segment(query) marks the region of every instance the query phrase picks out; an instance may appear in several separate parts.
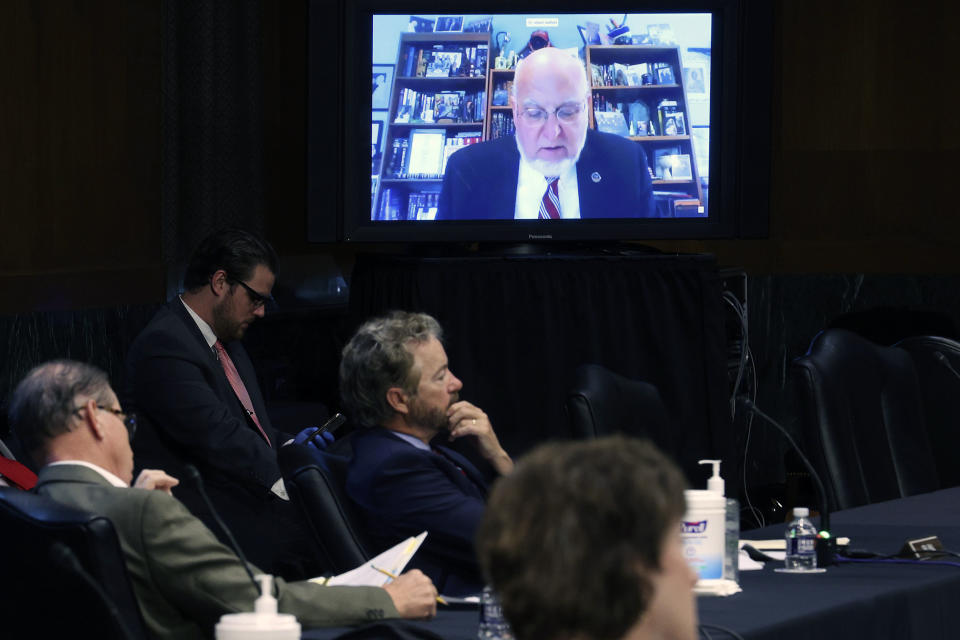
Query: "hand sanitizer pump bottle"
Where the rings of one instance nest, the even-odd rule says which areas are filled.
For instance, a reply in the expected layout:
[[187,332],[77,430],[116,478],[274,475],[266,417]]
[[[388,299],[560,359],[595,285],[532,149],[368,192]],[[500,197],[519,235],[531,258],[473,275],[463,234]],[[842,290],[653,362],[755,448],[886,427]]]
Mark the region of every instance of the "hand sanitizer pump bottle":
[[299,640],[301,636],[301,627],[294,615],[277,613],[277,601],[273,596],[273,576],[261,574],[256,576],[261,585],[261,596],[256,599],[253,613],[224,614],[216,626],[215,633],[216,640]]
[[[739,565],[739,518],[740,514],[738,500],[731,498],[724,498],[725,517],[724,536],[724,553],[723,578],[737,582]],[[720,474],[720,460],[699,460],[699,464],[713,464],[713,475],[707,480],[707,490],[721,497],[725,496],[725,483]]]
[[682,522],[681,535],[684,547],[684,555],[692,569],[696,571],[700,581],[710,580],[715,581],[724,578],[725,530],[725,500],[723,495],[722,480],[717,477],[721,484],[720,492],[716,491],[717,483],[712,477],[713,487],[709,481],[707,490],[688,489],[684,491],[687,509]]

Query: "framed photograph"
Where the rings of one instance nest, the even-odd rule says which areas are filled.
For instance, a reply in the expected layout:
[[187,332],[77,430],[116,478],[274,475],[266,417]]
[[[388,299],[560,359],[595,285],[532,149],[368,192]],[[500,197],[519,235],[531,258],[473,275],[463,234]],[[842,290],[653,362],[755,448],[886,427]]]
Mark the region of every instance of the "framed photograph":
[[430,59],[427,65],[426,70],[425,77],[450,77],[455,76],[460,68],[462,52],[438,51],[434,51],[430,53]]
[[464,26],[463,32],[492,32],[492,17],[488,17],[483,19],[473,21]]
[[666,156],[669,160],[671,166],[673,179],[684,179],[689,180],[693,179],[690,156],[686,154],[675,154],[677,155]]
[[666,64],[657,68],[656,71],[657,84],[660,85],[675,84],[676,80],[674,75],[673,66]]
[[415,32],[419,33],[424,32],[433,32],[435,22],[434,20],[415,16],[411,16],[408,26],[407,32]]
[[372,64],[372,99],[371,103],[372,109],[388,109],[395,68],[394,64]]
[[692,101],[706,101],[709,97],[709,72],[706,63],[699,61],[688,63],[683,69],[683,76],[684,86],[688,99]]
[[432,178],[439,175],[442,164],[446,135],[444,129],[412,129],[409,138],[409,149],[408,153],[409,163],[407,175],[412,178]]
[[434,30],[436,32],[463,32],[463,16],[438,16]]

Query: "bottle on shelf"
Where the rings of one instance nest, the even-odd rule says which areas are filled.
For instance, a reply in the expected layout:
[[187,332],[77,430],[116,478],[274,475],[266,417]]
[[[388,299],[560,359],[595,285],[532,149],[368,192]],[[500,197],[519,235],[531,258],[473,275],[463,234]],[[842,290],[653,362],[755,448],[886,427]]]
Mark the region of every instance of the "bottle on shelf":
[[817,570],[816,550],[816,540],[817,534],[816,529],[809,519],[809,509],[805,507],[795,507],[793,511],[794,519],[789,525],[785,534],[786,551],[785,558],[785,570],[797,572]]

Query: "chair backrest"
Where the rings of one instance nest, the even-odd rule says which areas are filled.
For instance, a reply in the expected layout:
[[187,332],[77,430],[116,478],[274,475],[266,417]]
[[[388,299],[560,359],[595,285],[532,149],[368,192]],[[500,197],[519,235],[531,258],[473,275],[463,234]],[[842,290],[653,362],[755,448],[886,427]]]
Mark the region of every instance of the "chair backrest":
[[565,407],[573,437],[585,439],[616,433],[649,438],[668,454],[675,454],[674,437],[669,428],[666,411],[658,390],[654,385],[619,375],[600,365],[588,364],[579,366],[575,372],[573,385],[567,394]]
[[112,523],[107,518],[71,508],[46,497],[17,489],[0,488],[0,603],[11,613],[2,617],[3,637],[75,637],[79,634],[85,637],[126,639],[146,638],[145,625],[127,573],[124,557]]
[[792,365],[806,449],[822,477],[832,510],[927,492],[938,488],[934,458],[927,436],[918,380],[909,354],[899,348],[879,346],[847,330],[829,329],[815,336],[807,354],[795,360]]
[[346,472],[349,458],[324,452],[316,452],[303,445],[291,444],[281,448],[279,454],[280,467],[292,499],[300,504],[318,546],[323,567],[336,574],[352,569],[373,557],[368,550],[372,548],[364,537],[357,513],[345,490]]
[[960,343],[947,338],[935,336],[915,336],[903,340],[895,345],[909,353],[917,371],[929,438],[936,462],[940,486],[945,488],[960,485],[960,404],[957,400],[960,396]]

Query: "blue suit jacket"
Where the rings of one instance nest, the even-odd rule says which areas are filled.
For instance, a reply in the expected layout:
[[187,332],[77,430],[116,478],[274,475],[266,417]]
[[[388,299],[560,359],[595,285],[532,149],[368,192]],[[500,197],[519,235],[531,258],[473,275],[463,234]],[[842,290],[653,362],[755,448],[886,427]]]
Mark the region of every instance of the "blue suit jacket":
[[[162,469],[184,480],[184,464],[193,463],[200,471],[212,501],[237,538],[248,557],[267,571],[274,570],[270,542],[278,538],[276,510],[284,506],[269,490],[281,476],[275,449],[289,436],[276,431],[270,423],[252,363],[239,341],[228,342],[225,347],[242,378],[258,417],[273,446],[268,445],[239,402],[214,353],[207,345],[199,329],[179,299],[175,298],[162,307],[133,343],[128,353],[124,408],[138,412],[142,417],[133,445],[137,467]],[[173,492],[195,514],[217,533],[221,531],[192,483],[182,482]]]
[[[577,177],[581,218],[644,218],[657,216],[645,152],[640,144],[612,134],[588,130],[585,144],[577,164]],[[467,220],[512,219],[514,215],[520,156],[513,136],[467,146],[450,156],[444,178],[437,216],[437,220]]]
[[426,530],[430,534],[409,566],[419,568],[432,578],[442,592],[452,595],[477,592],[483,587],[474,549],[474,537],[485,507],[485,501],[490,478],[481,473],[471,462],[452,449],[440,447],[444,455],[418,449],[382,427],[359,430],[352,437],[353,458],[347,472],[346,491],[361,511],[368,537],[383,550],[403,539]]

